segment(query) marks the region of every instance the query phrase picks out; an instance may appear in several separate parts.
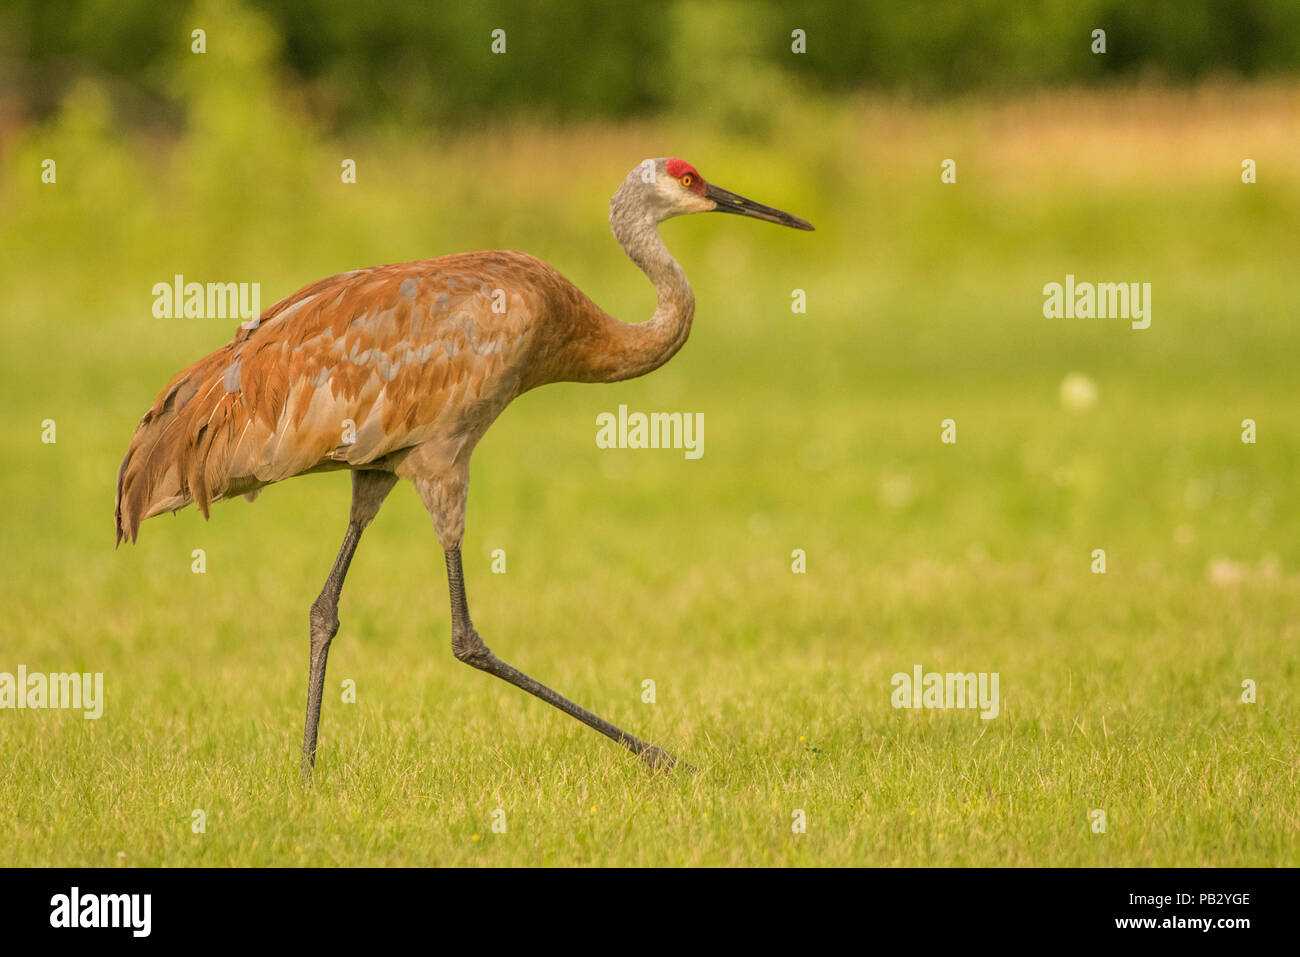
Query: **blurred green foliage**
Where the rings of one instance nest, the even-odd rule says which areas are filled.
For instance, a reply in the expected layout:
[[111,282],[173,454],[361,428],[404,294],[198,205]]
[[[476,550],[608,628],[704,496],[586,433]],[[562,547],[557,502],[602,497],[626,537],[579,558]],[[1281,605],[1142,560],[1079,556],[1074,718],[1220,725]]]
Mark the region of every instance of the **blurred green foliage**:
[[[1250,77],[1295,73],[1300,61],[1300,4],[1292,0],[1193,0],[1137,4],[1124,0],[1052,0],[1023,5],[999,0],[744,2],[740,0],[678,0],[670,3],[612,4],[596,0],[478,0],[466,3],[382,2],[355,4],[320,0],[258,0],[252,4],[278,42],[275,63],[330,125],[483,124],[520,112],[552,118],[622,117],[666,110],[697,110],[735,122],[791,91],[838,93],[865,88],[938,96],[982,90],[1011,90],[1142,76],[1175,82],[1222,74]],[[9,0],[0,11],[0,77],[39,116],[51,113],[78,74],[109,75],[122,82],[121,96],[141,119],[170,118],[176,95],[168,81],[176,56],[188,53],[192,28],[208,29],[212,52],[233,42],[216,29],[223,4],[159,4],[152,0]],[[1107,31],[1106,55],[1091,52],[1091,33],[1097,27]],[[492,30],[506,31],[506,54],[491,53]],[[806,31],[807,53],[792,54],[792,31]]]

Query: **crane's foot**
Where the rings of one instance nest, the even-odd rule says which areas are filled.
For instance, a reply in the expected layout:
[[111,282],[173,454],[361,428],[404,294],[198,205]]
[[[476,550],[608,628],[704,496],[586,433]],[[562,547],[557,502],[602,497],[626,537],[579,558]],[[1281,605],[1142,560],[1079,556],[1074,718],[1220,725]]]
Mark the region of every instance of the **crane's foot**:
[[651,769],[657,771],[670,772],[676,769],[692,774],[697,773],[697,769],[685,762],[680,760],[674,755],[656,746],[648,745],[643,749],[637,755],[649,765]]

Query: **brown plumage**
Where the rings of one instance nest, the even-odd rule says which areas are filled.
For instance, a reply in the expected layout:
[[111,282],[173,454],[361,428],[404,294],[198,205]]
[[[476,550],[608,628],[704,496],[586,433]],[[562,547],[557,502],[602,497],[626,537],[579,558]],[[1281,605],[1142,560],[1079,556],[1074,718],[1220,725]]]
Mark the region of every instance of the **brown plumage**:
[[463,445],[466,452],[510,400],[535,385],[562,380],[588,381],[608,376],[592,356],[617,354],[612,319],[552,267],[521,252],[483,252],[359,270],[320,280],[274,305],[230,343],[174,376],[141,420],[120,468],[116,516],[118,540],[136,540],[141,520],[194,502],[207,517],[210,503],[304,473],[334,468],[395,467],[403,453],[431,441]]
[[659,307],[647,323],[625,324],[608,315],[546,262],[516,251],[477,252],[347,272],[309,285],[271,307],[237,333],[233,341],[172,377],[140,421],[118,471],[115,516],[117,542],[136,541],[142,520],[195,503],[206,518],[212,502],[242,494],[252,498],[262,487],[297,475],[332,469],[353,470],[353,506],[346,536],[324,589],[312,607],[308,712],[303,754],[304,776],[313,766],[326,656],[337,627],[337,597],[360,535],[399,476],[413,482],[429,510],[446,556],[453,611],[453,649],[458,658],[503,678],[573,715],[659,766],[675,759],[575,705],[493,655],[472,628],[464,594],[460,555],[471,451],[509,401],[533,387],[556,381],[616,381],[650,372],[676,353],[689,334],[695,304],[687,279],[658,236],[657,222],[684,213],[722,210],[811,230],[804,221],[707,184],[688,163],[649,159],[632,171],[611,201],[611,228],[625,251],[655,284]]

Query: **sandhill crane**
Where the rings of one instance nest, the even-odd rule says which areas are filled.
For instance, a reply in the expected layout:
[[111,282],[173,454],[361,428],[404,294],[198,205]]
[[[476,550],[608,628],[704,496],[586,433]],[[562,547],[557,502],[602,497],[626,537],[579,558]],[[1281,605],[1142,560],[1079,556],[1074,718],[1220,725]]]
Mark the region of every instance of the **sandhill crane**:
[[657,768],[671,768],[677,759],[580,707],[492,654],[473,627],[467,605],[461,560],[471,453],[486,430],[512,399],[537,386],[560,381],[615,382],[649,373],[671,358],[688,338],[695,301],[685,274],[659,238],[657,223],[676,215],[712,211],[738,214],[805,230],[814,228],[806,221],[714,186],[680,158],[646,160],[631,171],[611,199],[609,222],[616,240],[656,287],[657,308],[650,320],[633,325],[613,319],[546,262],[514,251],[475,252],[343,273],[304,287],[240,329],[232,342],[173,376],[140,421],[118,471],[115,516],[117,541],[136,541],[141,520],[194,502],[207,519],[210,502],[242,494],[251,499],[264,486],[298,475],[339,468],[352,470],[352,501],[344,540],[323,588],[310,609],[309,685],[301,773],[309,783],[314,764],[327,654],[339,626],[337,608],[342,585],[360,537],[399,478],[411,480],[430,514],[445,557],[450,595],[452,649],[457,659],[516,685],[618,742]]

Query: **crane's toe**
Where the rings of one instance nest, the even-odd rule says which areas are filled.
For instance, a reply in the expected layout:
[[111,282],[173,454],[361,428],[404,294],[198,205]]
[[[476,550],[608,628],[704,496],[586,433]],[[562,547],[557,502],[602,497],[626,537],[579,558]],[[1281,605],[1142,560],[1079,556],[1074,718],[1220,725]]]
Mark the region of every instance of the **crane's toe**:
[[668,772],[680,767],[681,770],[691,773],[695,773],[697,769],[685,762],[680,762],[676,756],[656,746],[648,745],[638,755],[654,770]]

